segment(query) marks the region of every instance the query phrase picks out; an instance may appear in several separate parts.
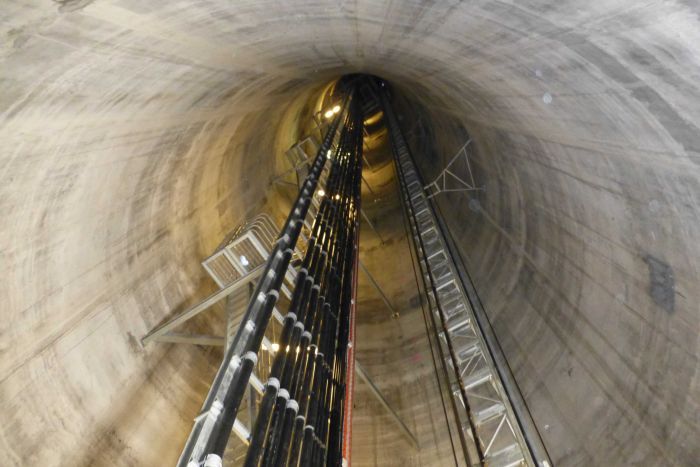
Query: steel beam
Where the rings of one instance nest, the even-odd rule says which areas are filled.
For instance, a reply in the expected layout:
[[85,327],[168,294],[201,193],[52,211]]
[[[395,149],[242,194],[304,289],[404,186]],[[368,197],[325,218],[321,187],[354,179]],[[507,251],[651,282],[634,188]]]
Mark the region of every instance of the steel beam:
[[417,439],[390,405],[381,392],[376,386],[359,362],[356,359],[355,367],[356,373],[367,386],[372,394],[386,411],[397,426],[410,442],[414,448],[418,449],[419,445]]
[[380,240],[381,243],[384,244],[384,240],[383,239],[376,228],[367,215],[363,209],[360,210],[362,216],[370,227],[373,230]]
[[152,337],[159,342],[168,343],[176,343],[209,346],[221,346],[225,345],[225,336],[218,336],[194,334],[190,334],[168,332]]
[[145,345],[175,328],[205,310],[247,284],[258,278],[264,270],[264,265],[261,265],[236,281],[212,294],[202,301],[182,312],[162,325],[158,326],[142,338],[142,344]]
[[365,274],[370,282],[377,291],[385,304],[389,309],[394,317],[398,316],[398,312],[391,303],[379,285],[371,274],[360,260],[359,264],[361,269]]

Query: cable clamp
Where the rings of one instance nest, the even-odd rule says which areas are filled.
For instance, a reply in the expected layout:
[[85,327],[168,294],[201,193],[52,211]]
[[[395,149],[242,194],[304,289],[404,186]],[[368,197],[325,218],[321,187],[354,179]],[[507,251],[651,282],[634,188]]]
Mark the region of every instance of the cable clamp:
[[242,359],[245,360],[252,362],[252,363],[254,367],[257,363],[258,358],[256,353],[252,351],[248,351],[243,355]]
[[204,462],[203,467],[222,467],[222,461],[221,457],[216,454],[211,453],[213,454],[208,454],[205,458]]
[[280,386],[280,382],[277,378],[273,377],[270,377],[266,383],[266,390],[268,386],[269,387],[273,387],[275,390],[279,390]]
[[298,402],[293,399],[289,399],[286,404],[286,409],[290,409],[294,411],[294,413],[297,413],[299,409],[299,407]]

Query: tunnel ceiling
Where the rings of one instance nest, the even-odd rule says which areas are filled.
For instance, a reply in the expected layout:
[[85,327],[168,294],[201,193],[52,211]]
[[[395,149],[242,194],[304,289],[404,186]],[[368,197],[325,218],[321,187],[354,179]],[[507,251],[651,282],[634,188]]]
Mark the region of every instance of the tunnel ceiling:
[[348,72],[368,72],[387,78],[402,97],[402,121],[408,130],[420,116],[429,134],[418,157],[425,177],[433,177],[470,134],[473,139],[473,164],[482,192],[439,199],[534,418],[556,465],[693,465],[700,457],[700,384],[698,373],[700,218],[700,8],[694,1],[551,1],[397,2],[393,1],[279,2],[64,0],[4,2],[0,19],[0,174],[0,256],[2,265],[0,339],[0,451],[5,465],[164,465],[174,462],[218,362],[215,351],[177,346],[141,347],[140,338],[154,325],[211,289],[198,264],[243,217],[274,201],[267,189],[279,156],[297,137],[310,107],[328,81]]

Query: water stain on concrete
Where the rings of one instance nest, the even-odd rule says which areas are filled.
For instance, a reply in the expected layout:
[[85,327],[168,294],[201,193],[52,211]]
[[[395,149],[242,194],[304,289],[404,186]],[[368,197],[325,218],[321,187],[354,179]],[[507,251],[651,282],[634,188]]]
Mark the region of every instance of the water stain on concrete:
[[84,8],[94,2],[96,0],[54,0],[59,6],[59,12],[64,13],[72,12],[80,10]]
[[647,254],[644,259],[648,266],[649,272],[649,293],[656,304],[669,313],[673,313],[675,308],[675,287],[673,270],[671,266],[665,262],[651,255]]

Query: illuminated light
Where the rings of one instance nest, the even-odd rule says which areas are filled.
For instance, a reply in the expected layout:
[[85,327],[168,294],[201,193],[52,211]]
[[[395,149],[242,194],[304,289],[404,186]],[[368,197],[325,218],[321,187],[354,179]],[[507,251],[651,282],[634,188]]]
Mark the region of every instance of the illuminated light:
[[335,200],[339,200],[340,199],[340,195],[338,194],[336,194],[334,198]]
[[325,195],[325,191],[323,189],[319,189],[317,194],[318,194],[319,197],[323,197]]
[[250,264],[246,257],[243,255],[240,256],[240,261],[243,266],[248,266]]
[[267,351],[268,349],[267,347],[263,342],[261,346],[262,348],[262,350]]
[[329,149],[327,153],[327,157],[330,158],[332,157],[332,150]]
[[286,352],[289,352],[290,348],[289,344],[286,348]]
[[333,117],[334,114],[333,110],[329,110],[324,114],[325,118],[329,119]]
[[296,351],[297,355],[300,351],[300,347],[298,346],[297,346]]
[[273,352],[277,352],[279,349],[279,344],[277,343],[273,343],[271,346]]
[[338,105],[337,105],[333,107],[332,110],[333,113],[338,113],[340,111],[341,107]]

